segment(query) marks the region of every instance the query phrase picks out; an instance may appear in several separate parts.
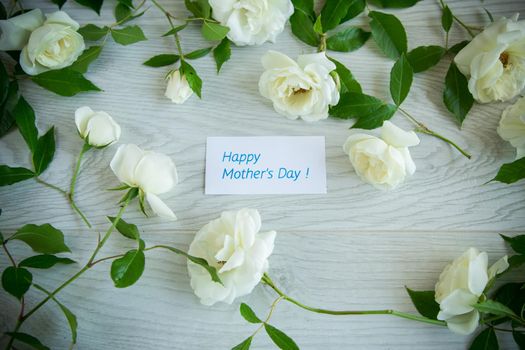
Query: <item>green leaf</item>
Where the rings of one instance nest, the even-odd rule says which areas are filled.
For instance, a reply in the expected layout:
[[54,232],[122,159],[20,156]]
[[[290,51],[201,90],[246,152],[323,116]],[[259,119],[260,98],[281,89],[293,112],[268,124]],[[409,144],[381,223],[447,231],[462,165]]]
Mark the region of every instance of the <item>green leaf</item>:
[[228,27],[220,25],[221,24],[205,21],[204,22],[202,26],[201,32],[203,36],[206,40],[215,41],[219,41],[225,38],[230,29]]
[[321,13],[317,18],[314,24],[313,28],[316,33],[321,35],[324,34],[322,24],[321,22],[322,18]]
[[231,55],[231,51],[230,42],[227,38],[224,38],[219,45],[216,46],[213,50],[213,54],[217,67],[217,72],[218,74],[223,64],[230,59]]
[[99,27],[93,24],[88,24],[78,29],[80,30],[77,31],[83,36],[85,40],[94,41],[100,40],[102,38],[108,34],[109,30],[109,28],[105,26],[103,27]]
[[366,4],[365,0],[347,0],[350,4],[349,8],[346,14],[342,20],[341,19],[340,23],[343,23],[353,18],[354,18],[363,12],[366,6]]
[[62,96],[73,96],[80,92],[87,91],[100,91],[102,90],[87,79],[79,72],[69,68],[65,68],[60,70],[52,70],[30,77],[34,82],[44,88]]
[[2,286],[4,290],[15,297],[20,300],[24,294],[28,291],[31,285],[32,281],[32,275],[27,269],[19,267],[9,266],[3,271],[2,276]]
[[423,0],[369,0],[369,3],[370,2],[377,6],[384,8],[407,8],[413,6],[418,2]]
[[[4,20],[7,19],[7,12],[3,4],[1,2],[0,5],[0,20]],[[56,1],[64,1],[65,3],[65,0],[53,0]]]
[[413,73],[412,68],[405,55],[406,54],[402,54],[393,67],[391,71],[390,78],[390,90],[391,96],[394,102],[398,106],[400,106],[407,96],[410,90],[411,85],[413,80]]
[[231,349],[232,350],[249,350],[250,348],[253,337],[254,336],[250,336],[241,343]]
[[370,36],[370,32],[366,32],[360,28],[354,27],[348,27],[343,30],[336,33],[327,37],[327,48],[333,51],[348,52],[353,51],[358,49],[366,43]]
[[4,186],[9,185],[29,179],[35,177],[34,172],[28,169],[21,167],[12,168],[6,165],[0,165],[0,186]]
[[264,327],[267,333],[272,340],[280,349],[285,350],[299,350],[299,348],[295,342],[287,335],[283,332],[276,328],[266,323],[265,322]]
[[508,270],[520,267],[521,265],[525,264],[525,255],[515,255],[508,258],[509,268]]
[[[507,283],[502,286],[498,289],[494,295],[494,300],[506,306],[512,310],[516,314],[521,314],[523,308],[525,304],[525,289],[522,288],[523,282],[517,283]],[[504,321],[509,319],[505,318]],[[509,261],[510,264],[510,258]]]
[[38,225],[30,224],[25,225],[9,238],[9,240],[21,240],[31,247],[35,252],[47,254],[52,254],[64,252],[70,252],[70,250],[64,242],[64,236],[62,232],[49,224]]
[[341,95],[339,103],[330,109],[330,115],[336,118],[345,119],[358,118],[358,120],[351,128],[373,129],[382,126],[383,122],[391,118],[396,111],[396,106],[389,104],[387,104],[381,100],[371,96],[355,92],[349,92]]
[[186,28],[187,24],[188,23],[184,23],[184,24],[177,26],[173,28],[161,36],[164,37],[169,36],[174,34],[177,33],[185,28]]
[[520,235],[513,237],[511,237],[500,234],[500,235],[506,242],[510,244],[511,248],[517,253],[520,254],[525,255],[525,235]]
[[193,13],[195,17],[209,18],[211,13],[211,8],[209,4],[208,5],[208,0],[185,0],[185,5],[188,10]]
[[86,73],[90,64],[97,59],[102,51],[103,47],[101,46],[91,46],[83,52],[73,64],[69,68],[80,73]]
[[470,346],[468,350],[498,350],[499,348],[497,337],[495,332],[492,327],[488,327],[476,336],[476,337]]
[[133,1],[131,0],[117,0],[118,3],[124,5],[129,8],[134,8],[133,3]]
[[46,254],[41,254],[43,255],[38,255],[27,258],[21,261],[19,264],[20,267],[36,268],[41,269],[47,269],[52,267],[57,264],[72,264],[76,262],[73,260],[68,258],[58,257],[54,255]]
[[515,316],[517,315],[508,307],[501,303],[497,301],[491,300],[489,299],[472,306],[476,309],[481,312],[488,313],[498,316],[504,316],[508,317]]
[[414,73],[422,72],[429,69],[439,63],[442,57],[446,54],[446,50],[442,47],[438,46],[421,46],[414,49],[407,54],[407,58],[412,68]]
[[89,8],[93,10],[98,14],[100,15],[100,11],[104,0],[76,0],[74,1],[81,5]]
[[240,312],[244,319],[249,322],[252,323],[256,324],[258,323],[262,323],[262,321],[257,317],[255,313],[247,304],[243,303],[241,303],[240,308]]
[[37,147],[38,141],[38,131],[36,126],[34,110],[32,108],[22,95],[20,97],[17,104],[13,110],[13,114],[15,117],[16,123],[23,137],[31,152],[34,153]]
[[326,1],[320,13],[322,26],[325,32],[334,28],[338,26],[346,15],[347,14],[351,4],[351,2],[347,0],[326,0]]
[[15,123],[15,117],[13,114],[13,110],[18,103],[19,97],[19,93],[18,84],[16,80],[10,82],[7,96],[3,104],[0,105],[0,137],[6,134],[12,127]]
[[141,250],[129,250],[124,256],[113,261],[111,268],[111,277],[114,283],[115,287],[120,288],[128,287],[134,284],[141,276],[144,270],[145,260],[144,252]]
[[440,310],[439,304],[435,300],[435,295],[434,291],[415,291],[405,287],[413,303],[417,310],[421,315],[430,319],[437,319],[437,316]]
[[119,3],[116,4],[114,13],[116,21],[119,22],[130,16],[132,12],[130,8],[124,4],[123,4],[119,2]]
[[354,92],[361,93],[362,89],[358,81],[354,77],[350,70],[341,63],[330,57],[328,57],[336,66],[335,70],[339,77],[339,80],[341,85],[341,89],[340,94],[343,94],[347,92]]
[[179,249],[172,247],[163,245],[162,248],[167,249],[177,254],[185,256],[187,259],[194,263],[199,265],[205,269],[206,269],[208,273],[209,273],[212,280],[213,281],[222,284],[222,282],[219,277],[217,271],[214,267],[209,265],[207,261],[203,258],[193,256]]
[[448,49],[448,52],[456,54],[460,52],[464,47],[470,43],[470,41],[469,40],[465,40],[463,41],[458,43],[454,45]]
[[449,32],[453,23],[453,16],[451,11],[447,4],[443,9],[442,14],[441,20],[442,26],[445,31],[445,32]]
[[319,35],[314,31],[313,27],[314,23],[312,18],[303,12],[296,10],[292,16],[290,17],[290,21],[292,32],[296,37],[305,43],[311,46],[317,47],[319,45],[320,41]]
[[189,85],[192,90],[196,93],[199,98],[201,98],[201,95],[202,81],[193,67],[185,61],[181,61],[181,65],[180,68],[181,74],[185,75]]
[[498,181],[503,183],[510,184],[518,181],[525,178],[525,157],[523,157],[514,161],[510,163],[503,164],[499,170],[497,174],[491,181]]
[[51,127],[44,135],[39,138],[35,149],[32,157],[34,169],[37,176],[41,174],[46,170],[53,159],[55,151],[55,142],[54,127]]
[[15,332],[5,332],[5,334],[10,336],[17,340],[18,341],[26,344],[37,350],[51,350],[47,346],[43,345],[38,339],[28,334],[19,332],[13,333]]
[[177,62],[180,58],[178,55],[172,54],[161,54],[152,57],[143,63],[145,65],[151,67],[161,67],[169,65],[171,65]]
[[315,17],[314,8],[314,1],[312,0],[292,0],[292,3],[294,7],[294,13],[299,12],[301,12],[307,16],[313,18]]
[[465,76],[458,69],[454,62],[452,62],[445,78],[445,88],[443,98],[446,107],[456,118],[461,125],[462,123],[473,104],[474,100],[468,89],[468,82]]
[[196,50],[184,55],[185,58],[188,59],[197,59],[205,56],[212,51],[213,48],[211,47],[207,47],[209,48],[200,49]]
[[399,19],[393,15],[374,11],[370,11],[369,16],[371,19],[370,26],[372,31],[372,35],[377,44],[386,56],[392,59],[397,60],[402,53],[406,53],[407,49],[407,38],[405,30]]
[[[140,238],[140,234],[137,226],[133,224],[128,223],[121,218],[117,223],[116,227],[117,231],[123,235],[123,236],[128,238],[130,239],[137,240]],[[116,217],[112,217],[108,216],[109,221],[113,223],[114,223],[116,219]]]
[[130,45],[138,42],[147,40],[141,28],[136,25],[131,26],[127,26],[120,29],[111,29],[111,34],[114,41],[121,45]]

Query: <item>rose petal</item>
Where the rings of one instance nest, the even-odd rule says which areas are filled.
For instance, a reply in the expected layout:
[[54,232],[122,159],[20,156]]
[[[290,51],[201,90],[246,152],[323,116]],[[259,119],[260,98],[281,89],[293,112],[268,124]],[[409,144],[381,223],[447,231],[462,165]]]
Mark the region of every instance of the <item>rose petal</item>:
[[139,147],[133,144],[129,144],[125,145],[121,145],[118,149],[110,163],[110,166],[114,173],[120,181],[132,187],[137,187],[138,185],[135,178],[135,171],[137,166],[139,162],[142,158],[144,153]]
[[62,11],[56,11],[56,12],[49,14],[46,15],[46,19],[45,23],[52,23],[65,25],[70,27],[75,30],[79,30],[79,26],[78,22],[74,21],[66,12]]
[[482,294],[484,289],[488,282],[488,276],[487,272],[488,264],[488,257],[486,252],[481,252],[474,259],[470,261],[468,268],[468,287],[471,293],[478,296]]
[[145,199],[146,199],[151,208],[154,213],[160,217],[167,218],[175,220],[177,219],[176,215],[173,212],[159,197],[154,194],[150,193],[146,193]]
[[296,67],[298,66],[296,62],[286,55],[276,51],[270,50],[260,59],[265,70],[280,68]]
[[397,147],[409,147],[418,145],[420,142],[420,140],[414,131],[406,131],[398,127],[390,121],[385,121],[381,129],[381,138],[387,143],[392,146]]
[[461,289],[456,289],[451,293],[443,300],[441,301],[440,306],[441,311],[449,315],[459,315],[464,314],[473,310],[473,305],[477,302],[479,295],[475,295],[465,290]]
[[488,276],[489,280],[495,277],[505,271],[509,268],[508,257],[505,255],[497,261],[489,268],[488,272]]
[[154,152],[144,152],[142,158],[136,166],[134,179],[143,191],[147,193],[160,194],[170,191],[178,182],[178,178],[176,168],[171,158],[163,154]]
[[87,106],[85,106],[78,108],[75,112],[75,123],[77,127],[77,129],[82,137],[86,137],[86,130],[87,124],[90,118],[93,116],[94,112],[91,108]]
[[472,311],[463,315],[456,316],[447,320],[447,327],[453,332],[462,335],[469,335],[475,331],[479,324],[479,312],[476,310],[472,310]]

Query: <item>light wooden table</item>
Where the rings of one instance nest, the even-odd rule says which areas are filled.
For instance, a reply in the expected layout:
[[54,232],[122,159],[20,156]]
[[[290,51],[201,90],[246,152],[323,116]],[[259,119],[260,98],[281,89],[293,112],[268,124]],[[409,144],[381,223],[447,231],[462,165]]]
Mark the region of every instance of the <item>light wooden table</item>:
[[[515,150],[497,136],[495,129],[505,104],[475,105],[461,130],[442,105],[442,91],[447,59],[426,73],[418,74],[404,107],[431,127],[449,136],[474,155],[469,161],[441,141],[422,135],[420,146],[411,149],[417,168],[416,174],[397,190],[383,193],[357,179],[341,147],[349,133],[347,121],[327,120],[312,124],[282,118],[258,92],[257,83],[261,71],[260,58],[270,48],[293,56],[314,51],[292,37],[288,27],[275,44],[235,49],[219,76],[211,56],[194,62],[204,82],[203,100],[193,97],[182,106],[173,104],[163,96],[165,69],[152,69],[141,64],[151,56],[175,50],[172,38],[159,38],[168,28],[161,14],[153,7],[138,22],[150,40],[124,48],[110,41],[87,75],[105,92],[81,94],[71,98],[59,97],[29,82],[21,83],[24,95],[35,109],[40,130],[57,125],[57,156],[43,178],[66,187],[81,144],[72,118],[76,108],[84,105],[109,112],[123,127],[121,143],[136,143],[141,147],[167,153],[177,162],[181,183],[164,198],[180,219],[174,223],[155,218],[144,218],[135,205],[125,213],[125,219],[140,226],[147,244],[167,243],[186,249],[196,230],[226,209],[259,208],[263,219],[263,229],[277,231],[276,248],[270,260],[270,275],[288,292],[308,304],[341,309],[393,308],[415,313],[403,286],[431,290],[445,264],[472,245],[488,252],[492,262],[508,251],[497,233],[513,235],[523,231],[525,222],[524,183],[484,185],[504,162],[512,161]],[[238,304],[203,307],[190,289],[185,260],[168,252],[148,252],[145,273],[137,284],[127,289],[115,289],[109,275],[109,264],[100,264],[59,294],[59,299],[76,313],[79,324],[78,349],[230,349],[255,330],[238,313]],[[206,137],[232,135],[326,135],[328,195],[204,196],[204,154]],[[106,228],[105,215],[114,215],[120,194],[104,190],[118,184],[108,165],[116,147],[87,155],[78,184],[78,203],[97,228],[90,233],[60,195],[32,181],[0,188],[0,228],[6,236],[25,223],[50,223],[64,231],[74,259],[83,263],[96,245],[96,231]],[[455,335],[444,329],[386,316],[338,317],[311,314],[283,302],[278,308],[271,322],[291,335],[303,349],[465,349],[471,338]],[[392,64],[371,40],[359,52],[332,55],[347,64],[364,87],[364,92],[388,99],[388,73]],[[444,45],[437,1],[424,0],[413,8],[393,11],[406,26],[410,48],[431,44]],[[23,328],[54,349],[66,349],[70,338],[68,326],[55,304],[49,304],[37,312]],[[487,24],[483,5],[496,16],[525,12],[525,2],[520,0],[490,1],[448,1],[455,14],[472,24]],[[0,163],[29,166],[28,152],[19,133],[15,130],[0,140]],[[100,16],[69,1],[64,9],[81,23],[112,24],[112,1],[107,0]],[[79,268],[73,264],[35,272],[35,281],[49,288],[55,287]],[[19,308],[14,298],[0,292],[0,331],[11,330]],[[264,315],[275,294],[259,285],[251,295],[240,299],[252,305],[259,314]],[[182,33],[183,45],[187,51],[205,46],[196,26]],[[129,241],[115,234],[103,251],[115,253],[131,248]],[[253,343],[253,349],[274,349],[267,336],[260,334]],[[173,13],[186,13],[181,1],[162,1]],[[47,12],[56,10],[50,1],[24,1]],[[23,244],[12,244],[14,255],[21,258],[30,253]],[[450,34],[452,43],[468,38],[459,27]],[[502,349],[515,348],[510,337],[501,337]],[[42,295],[32,291],[27,297],[29,305],[39,300]],[[399,114],[393,120],[405,128],[411,127]],[[8,265],[4,254],[0,261],[2,269]],[[354,23],[366,23],[360,17]]]

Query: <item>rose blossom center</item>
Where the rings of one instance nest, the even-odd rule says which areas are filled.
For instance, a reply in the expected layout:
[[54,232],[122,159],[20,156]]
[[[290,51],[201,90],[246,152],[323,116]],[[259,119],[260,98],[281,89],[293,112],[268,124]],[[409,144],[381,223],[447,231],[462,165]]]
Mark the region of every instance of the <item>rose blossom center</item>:
[[502,63],[504,68],[508,68],[507,67],[509,64],[509,54],[506,52],[502,52],[499,57],[500,62]]
[[298,88],[300,89],[294,89],[293,92],[294,96],[296,94],[301,94],[306,93],[310,91],[310,89]]

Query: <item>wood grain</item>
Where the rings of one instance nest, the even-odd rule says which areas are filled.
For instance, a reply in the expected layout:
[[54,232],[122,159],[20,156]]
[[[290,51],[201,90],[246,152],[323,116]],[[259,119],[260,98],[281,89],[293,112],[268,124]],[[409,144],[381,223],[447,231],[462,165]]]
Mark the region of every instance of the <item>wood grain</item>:
[[[474,156],[469,161],[441,141],[422,135],[420,145],[411,150],[418,170],[401,188],[386,193],[361,182],[352,170],[341,146],[349,134],[347,121],[331,120],[313,123],[283,119],[258,92],[257,83],[261,71],[260,58],[269,48],[293,56],[314,51],[293,37],[288,27],[276,43],[247,48],[233,47],[232,59],[226,63],[218,76],[211,56],[193,62],[204,82],[202,101],[194,96],[183,105],[175,105],[163,96],[167,69],[142,66],[151,55],[174,52],[173,39],[160,37],[168,28],[161,14],[153,7],[138,22],[150,40],[126,48],[109,41],[87,76],[105,91],[66,98],[57,96],[27,81],[21,83],[22,92],[36,111],[40,132],[56,124],[58,154],[42,178],[66,188],[81,145],[72,117],[76,108],[85,105],[110,113],[123,127],[121,143],[135,143],[144,148],[163,152],[175,159],[181,181],[174,191],[162,196],[180,219],[174,223],[155,218],[145,219],[135,205],[126,214],[126,219],[140,226],[148,243],[164,243],[187,247],[196,231],[223,210],[254,206],[262,212],[265,228],[279,231],[275,254],[271,257],[271,274],[287,291],[307,303],[334,308],[394,308],[404,311],[414,311],[402,286],[430,290],[444,265],[471,245],[487,251],[493,261],[507,251],[497,233],[519,233],[525,223],[524,185],[483,184],[493,177],[500,165],[514,159],[514,148],[500,139],[495,130],[505,103],[474,106],[461,130],[442,104],[442,87],[448,64],[447,58],[429,71],[417,75],[404,107],[430,127],[456,141]],[[137,285],[123,291],[113,288],[108,272],[109,264],[101,264],[62,292],[59,298],[79,316],[79,349],[162,348],[187,349],[225,349],[236,345],[254,330],[237,313],[238,304],[202,307],[191,291],[183,259],[164,252],[152,252],[148,256],[146,272]],[[206,137],[232,135],[326,135],[328,195],[204,196],[204,154]],[[284,303],[278,307],[273,323],[291,335],[303,349],[464,349],[469,340],[442,329],[385,317],[343,318],[309,314]],[[5,236],[26,223],[51,223],[64,231],[78,261],[84,262],[95,245],[94,233],[85,231],[81,222],[61,195],[31,181],[0,188],[1,228]],[[106,228],[105,215],[114,215],[121,194],[105,190],[119,184],[108,166],[116,147],[86,154],[77,189],[77,202],[99,230]],[[388,100],[388,74],[392,64],[371,40],[361,50],[349,54],[333,53],[334,57],[347,64],[367,92]],[[437,1],[425,0],[410,9],[392,11],[404,22],[409,38],[409,48],[431,44],[444,45]],[[55,349],[68,348],[68,326],[55,305],[45,306],[24,328]],[[468,23],[485,25],[488,21],[482,6],[491,11],[495,17],[525,11],[523,0],[491,1],[448,1],[454,12]],[[29,167],[29,154],[18,131],[14,131],[0,140],[0,163]],[[81,23],[112,24],[112,1],[106,1],[101,17],[69,0],[63,9]],[[49,271],[35,272],[37,282],[52,288],[72,274],[76,266],[62,266]],[[0,330],[11,329],[18,307],[12,297],[1,294]],[[273,299],[272,293],[261,286],[245,300],[263,315]],[[196,25],[182,32],[184,50],[189,51],[206,46]],[[115,236],[106,252],[110,254],[125,250],[129,243]],[[176,15],[186,16],[182,1],[160,1]],[[57,9],[50,1],[36,0],[30,3],[48,13]],[[262,333],[256,339],[254,349],[274,348]],[[465,33],[454,25],[451,44],[468,38]],[[30,253],[19,245],[13,251],[20,259]],[[399,114],[393,121],[403,127],[411,127]],[[512,339],[503,337],[503,349],[512,349]],[[33,291],[28,298],[32,304],[42,296]],[[354,19],[356,25],[366,24],[366,18]],[[0,258],[1,268],[7,266],[6,258]]]

